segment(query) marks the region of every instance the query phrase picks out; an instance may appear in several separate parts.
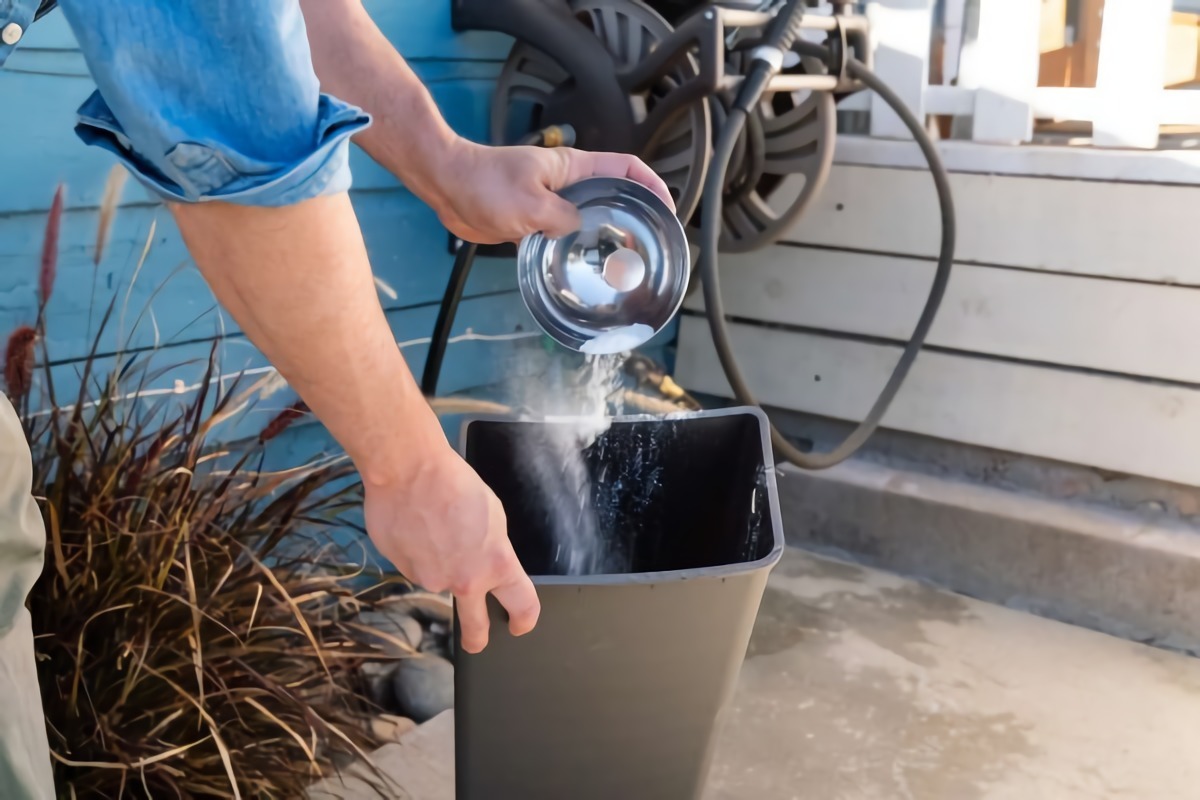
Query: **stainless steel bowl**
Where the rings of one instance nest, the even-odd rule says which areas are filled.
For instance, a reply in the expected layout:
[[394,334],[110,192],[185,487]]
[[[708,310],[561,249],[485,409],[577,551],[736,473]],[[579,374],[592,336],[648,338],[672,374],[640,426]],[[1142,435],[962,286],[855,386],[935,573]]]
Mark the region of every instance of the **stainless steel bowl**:
[[518,250],[518,282],[524,302],[539,326],[557,342],[574,350],[594,354],[625,352],[640,346],[664,328],[678,312],[687,290],[690,271],[690,253],[684,229],[669,207],[645,186],[628,179],[600,177],[585,179],[561,190],[560,195],[580,209],[581,229],[558,239],[538,233],[525,237]]

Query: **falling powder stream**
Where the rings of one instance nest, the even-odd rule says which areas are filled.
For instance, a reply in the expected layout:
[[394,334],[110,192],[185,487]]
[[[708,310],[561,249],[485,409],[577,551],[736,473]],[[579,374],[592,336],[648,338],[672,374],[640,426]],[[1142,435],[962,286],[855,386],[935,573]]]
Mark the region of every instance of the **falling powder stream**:
[[574,575],[596,574],[613,571],[615,554],[605,538],[593,500],[594,494],[584,451],[611,426],[610,402],[620,396],[623,355],[588,355],[585,360],[575,392],[541,387],[544,393],[534,409],[536,417],[548,424],[531,427],[530,434],[521,441],[523,468],[541,499],[547,514],[547,528],[555,540],[554,571],[559,574]]

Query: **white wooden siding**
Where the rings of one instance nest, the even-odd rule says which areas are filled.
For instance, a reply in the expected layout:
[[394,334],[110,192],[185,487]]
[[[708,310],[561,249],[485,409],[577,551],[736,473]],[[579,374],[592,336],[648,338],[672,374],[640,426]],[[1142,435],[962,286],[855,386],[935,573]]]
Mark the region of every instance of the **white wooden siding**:
[[[1200,348],[1180,345],[1189,342],[1200,344],[1200,289],[1108,280],[958,264],[928,342],[935,347],[1094,370],[1200,384]],[[764,320],[802,328],[857,334],[900,342],[907,340],[925,302],[935,266],[934,261],[845,251],[778,246],[749,256],[727,256],[722,259],[723,297],[727,314],[735,318]],[[696,310],[704,308],[699,291],[685,305]]]
[[[959,259],[929,344],[884,422],[889,427],[945,439],[1200,486],[1200,263],[1196,232],[1200,224],[1200,187],[953,173],[951,177],[959,218]],[[935,197],[928,174],[917,170],[838,165],[810,213],[785,237],[788,242],[751,255],[721,259],[726,311],[737,318],[736,343],[746,377],[764,403],[845,420],[859,420],[879,391],[898,354],[898,343],[908,338],[925,298],[934,267],[939,231]],[[711,347],[706,322],[693,316],[681,326],[677,372],[680,382],[695,390],[728,397],[729,390]],[[698,292],[686,307],[703,309]]]
[[[948,170],[969,173],[1184,185],[1200,185],[1200,150],[1151,151],[1113,150],[1043,145],[1002,146],[950,140],[936,143],[942,162]],[[926,171],[926,162],[914,142],[870,138],[865,136],[839,135],[835,161],[843,165],[874,166],[882,165]]]
[[[918,359],[907,382],[885,418],[885,426],[955,441],[1200,486],[1200,463],[1196,443],[1200,441],[1200,391],[1064,370],[926,351]],[[735,324],[732,338],[745,375],[762,402],[839,419],[860,420],[883,385],[899,353],[899,346],[887,346]],[[729,391],[709,339],[706,320],[692,317],[682,320],[677,371],[686,385],[695,390],[724,396]]]
[[[1137,280],[1200,285],[1200,187],[1091,182],[972,174],[953,174],[952,187],[958,218],[958,260]],[[804,243],[927,257],[936,257],[940,231],[934,187],[926,171],[836,165],[825,188],[787,240]]]

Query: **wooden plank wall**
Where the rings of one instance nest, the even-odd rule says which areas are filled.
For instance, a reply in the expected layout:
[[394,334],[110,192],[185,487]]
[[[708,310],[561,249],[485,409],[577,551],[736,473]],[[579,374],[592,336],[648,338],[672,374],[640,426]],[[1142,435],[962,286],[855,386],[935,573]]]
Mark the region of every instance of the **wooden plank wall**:
[[[1200,206],[1200,187],[956,173],[951,178],[958,211],[958,262],[929,344],[885,420],[885,426],[944,439],[1200,486],[1200,349],[1200,259],[1196,256],[1195,209]],[[882,386],[922,307],[934,267],[939,231],[935,195],[928,174],[920,170],[837,165],[823,194],[783,243],[757,254],[722,259],[723,291],[743,369],[762,402],[848,421],[860,419]],[[694,390],[729,396],[703,319],[690,315],[682,323],[677,368],[679,380]],[[684,312],[695,316],[702,307],[697,295]]]
[[[75,109],[94,88],[69,30],[58,13],[35,25],[0,75],[0,91],[8,122],[0,127],[0,151],[7,155],[0,187],[0,332],[35,319],[38,260],[45,215],[58,182],[67,186],[58,278],[47,316],[49,353],[68,380],[93,339],[97,316],[92,303],[106,304],[115,292],[127,309],[123,340],[126,348],[163,347],[155,357],[162,365],[205,357],[214,338],[222,341],[225,372],[263,365],[261,355],[241,337],[233,321],[219,312],[203,280],[191,264],[168,214],[131,180],[127,183],[105,259],[97,268],[92,263],[98,208],[113,159],[80,143],[72,132]],[[427,335],[451,265],[446,233],[432,212],[357,149],[351,157],[355,180],[353,196],[376,274],[396,295],[380,295],[400,340]],[[492,84],[510,44],[506,38],[487,34],[454,35],[449,24],[450,3],[415,0],[367,0],[373,17],[424,79],[451,125],[466,135],[483,141]],[[459,316],[458,330],[505,334],[531,325],[517,296],[512,261],[478,263]],[[517,343],[468,342],[450,346],[442,389],[450,391],[486,383],[505,372],[504,362]],[[128,286],[152,225],[156,226],[151,252],[132,290]],[[193,365],[164,376],[158,383],[189,382],[201,367]],[[422,368],[424,347],[406,349],[413,370]],[[118,347],[118,325],[103,339],[102,352]],[[292,400],[281,393],[269,404],[280,408]],[[145,310],[141,324],[131,332],[133,320]]]

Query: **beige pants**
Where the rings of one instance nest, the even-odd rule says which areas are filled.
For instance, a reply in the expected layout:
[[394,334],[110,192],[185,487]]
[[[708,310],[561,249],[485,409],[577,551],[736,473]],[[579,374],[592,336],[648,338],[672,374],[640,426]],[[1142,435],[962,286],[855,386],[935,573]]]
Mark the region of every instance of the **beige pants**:
[[55,796],[47,738],[35,665],[31,620],[24,604],[29,591],[41,572],[45,547],[45,528],[37,505],[31,494],[32,468],[30,455],[18,418],[7,398],[0,395],[0,799],[11,800],[51,798]]

